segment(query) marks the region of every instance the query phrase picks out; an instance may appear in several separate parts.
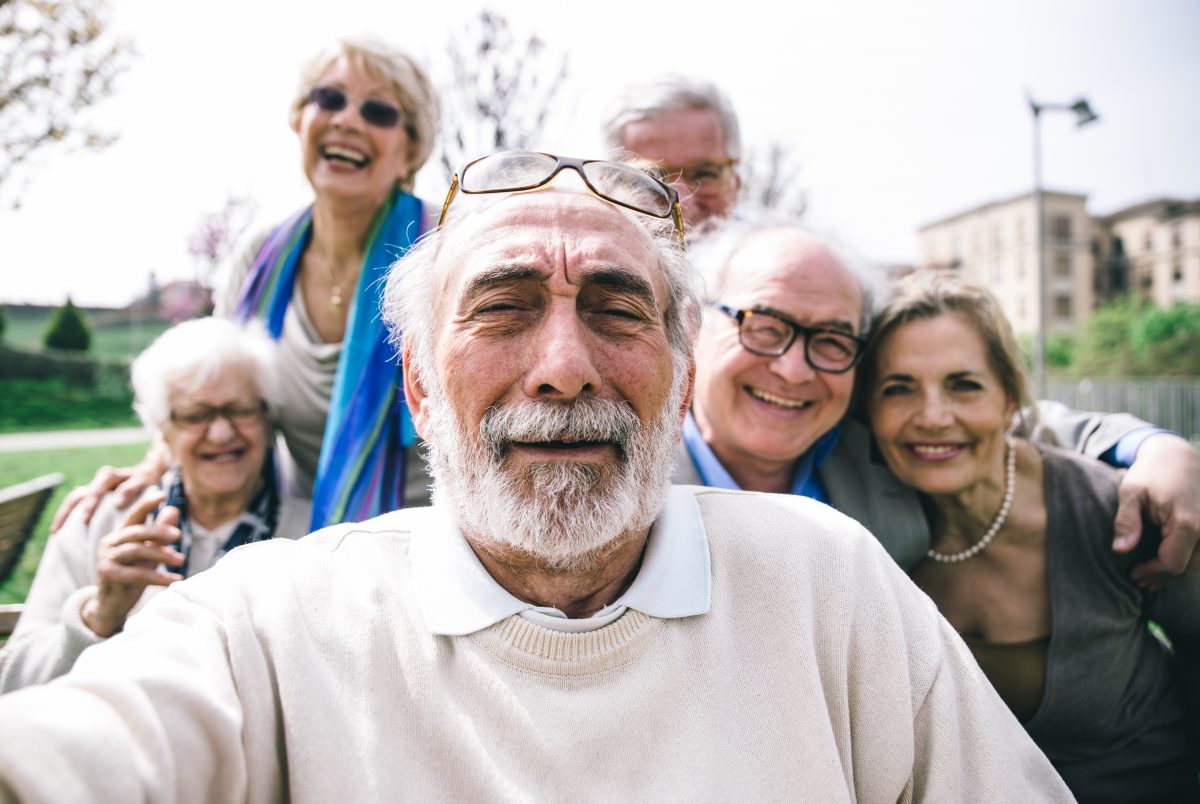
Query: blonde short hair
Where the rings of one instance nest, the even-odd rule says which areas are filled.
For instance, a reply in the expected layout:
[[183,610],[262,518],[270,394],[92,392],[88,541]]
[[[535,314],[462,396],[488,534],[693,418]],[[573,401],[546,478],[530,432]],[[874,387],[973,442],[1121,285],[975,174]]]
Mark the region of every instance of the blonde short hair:
[[429,158],[434,148],[441,112],[439,96],[425,71],[407,54],[376,38],[363,36],[341,38],[320,51],[304,65],[297,91],[289,112],[289,122],[293,129],[298,128],[301,112],[308,102],[308,95],[316,81],[340,58],[345,57],[354,68],[362,73],[385,81],[395,93],[402,108],[404,126],[410,142],[409,173],[399,181],[400,188],[412,193],[416,174]]

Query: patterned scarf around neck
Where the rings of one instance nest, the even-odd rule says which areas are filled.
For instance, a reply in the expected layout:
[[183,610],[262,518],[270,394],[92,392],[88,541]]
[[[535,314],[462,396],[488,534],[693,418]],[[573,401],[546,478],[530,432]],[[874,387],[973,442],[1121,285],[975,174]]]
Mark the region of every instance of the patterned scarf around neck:
[[[360,521],[404,506],[405,448],[416,442],[416,433],[404,401],[401,367],[394,355],[379,311],[388,267],[419,238],[422,221],[422,202],[414,196],[397,189],[377,214],[368,235],[365,257],[339,357],[313,492],[312,530],[340,522]],[[293,295],[300,259],[312,236],[312,207],[301,210],[272,231],[256,257],[240,293],[234,314],[238,320],[260,317],[276,340],[281,336],[285,314]]]
[[[277,527],[280,511],[280,499],[273,452],[269,450],[265,456],[259,489],[239,519],[230,536],[213,557],[213,564],[226,553],[238,546],[272,538]],[[184,563],[178,568],[172,570],[188,578],[193,526],[190,520],[182,473],[173,468],[163,480],[167,488],[167,497],[164,506],[175,506],[180,512],[179,526],[182,536],[174,547],[184,555]],[[203,571],[209,567],[199,567],[195,571]]]

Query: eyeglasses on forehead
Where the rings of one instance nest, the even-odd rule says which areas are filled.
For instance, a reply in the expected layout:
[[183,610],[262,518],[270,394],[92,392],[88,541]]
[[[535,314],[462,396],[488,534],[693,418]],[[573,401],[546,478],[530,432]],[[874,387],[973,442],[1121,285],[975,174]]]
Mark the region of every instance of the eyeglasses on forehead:
[[[379,128],[392,128],[400,121],[402,114],[398,108],[383,101],[369,98],[362,101],[359,106],[359,112],[364,121]],[[349,102],[346,92],[334,87],[318,86],[311,89],[308,95],[308,101],[324,111],[337,112],[345,109]]]
[[866,341],[860,337],[840,330],[823,327],[808,327],[774,313],[750,309],[737,309],[716,303],[713,307],[737,322],[740,345],[753,354],[768,357],[780,357],[788,351],[799,337],[803,336],[805,361],[814,370],[832,374],[840,374],[852,370],[862,357]]
[[547,185],[565,168],[576,172],[590,192],[606,201],[650,217],[673,221],[680,247],[684,247],[684,228],[678,193],[667,184],[630,165],[600,160],[584,160],[531,151],[504,151],[474,160],[455,174],[443,206],[438,226],[442,227],[452,202],[459,191],[465,194],[489,194],[528,191]]

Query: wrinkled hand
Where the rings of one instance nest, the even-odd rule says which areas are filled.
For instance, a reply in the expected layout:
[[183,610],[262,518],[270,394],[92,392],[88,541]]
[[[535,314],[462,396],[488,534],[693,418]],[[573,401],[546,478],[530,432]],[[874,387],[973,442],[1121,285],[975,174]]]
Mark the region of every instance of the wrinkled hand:
[[64,499],[55,513],[50,528],[51,533],[58,531],[74,510],[78,508],[84,524],[89,522],[101,500],[111,492],[114,496],[114,502],[117,508],[123,508],[128,505],[149,487],[158,483],[164,473],[169,459],[165,446],[160,441],[156,441],[141,462],[134,467],[120,468],[105,465],[98,470],[90,483],[73,489]]
[[1134,550],[1142,535],[1143,517],[1161,527],[1162,541],[1156,557],[1133,568],[1132,577],[1142,588],[1157,589],[1169,585],[1185,575],[1200,570],[1200,557],[1196,550],[1200,535],[1200,456],[1187,440],[1169,434],[1156,434],[1146,439],[1140,447],[1135,461],[1127,471],[1119,489],[1119,505],[1115,525],[1114,551],[1123,553]]
[[101,539],[97,549],[98,593],[84,604],[81,613],[84,622],[97,636],[107,637],[121,630],[129,613],[140,598],[146,586],[154,585],[165,586],[180,580],[182,576],[159,568],[160,564],[178,568],[183,562],[184,556],[170,545],[180,538],[178,509],[172,506],[165,507],[152,522],[147,524],[146,519],[164,501],[165,495],[159,489],[145,496],[131,509],[122,526]]

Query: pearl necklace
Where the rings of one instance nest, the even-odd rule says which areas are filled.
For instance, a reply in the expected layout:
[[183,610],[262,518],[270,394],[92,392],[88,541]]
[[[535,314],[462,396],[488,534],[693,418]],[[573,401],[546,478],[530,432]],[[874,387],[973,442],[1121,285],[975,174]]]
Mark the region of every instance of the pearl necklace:
[[1006,436],[1006,484],[1002,504],[992,524],[980,540],[970,547],[960,552],[952,554],[941,554],[930,548],[926,554],[928,558],[941,563],[957,563],[971,558],[983,551],[999,532],[1006,520],[1015,494],[1015,462],[1016,453],[1015,446],[1011,437]]

